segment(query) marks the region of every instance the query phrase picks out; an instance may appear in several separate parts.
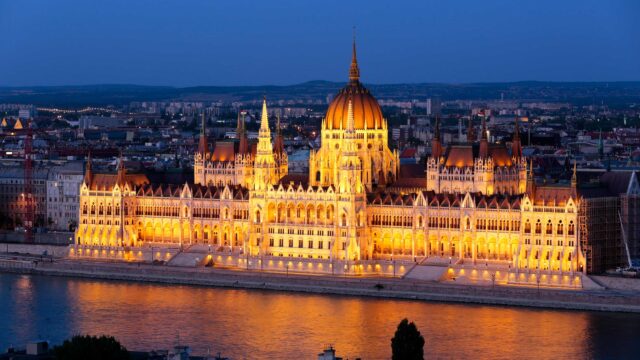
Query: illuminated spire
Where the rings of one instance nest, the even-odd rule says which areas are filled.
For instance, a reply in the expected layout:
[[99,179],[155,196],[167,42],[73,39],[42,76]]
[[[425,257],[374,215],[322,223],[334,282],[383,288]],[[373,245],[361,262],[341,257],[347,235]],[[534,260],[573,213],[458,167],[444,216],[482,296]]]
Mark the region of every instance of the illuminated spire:
[[353,110],[353,106],[351,98],[350,98],[348,103],[348,107],[347,126],[347,131],[350,132],[354,132],[355,126],[354,115]]
[[355,27],[354,26],[353,35],[352,55],[352,59],[349,72],[349,78],[351,82],[355,82],[359,81],[360,73],[359,75],[359,70],[357,62],[356,51],[355,31]]
[[270,134],[269,126],[268,121],[268,112],[267,110],[266,95],[263,99],[262,111],[261,116],[261,125],[260,132],[265,131]]
[[571,181],[571,186],[575,188],[577,185],[577,161],[574,160],[574,167],[572,176]]

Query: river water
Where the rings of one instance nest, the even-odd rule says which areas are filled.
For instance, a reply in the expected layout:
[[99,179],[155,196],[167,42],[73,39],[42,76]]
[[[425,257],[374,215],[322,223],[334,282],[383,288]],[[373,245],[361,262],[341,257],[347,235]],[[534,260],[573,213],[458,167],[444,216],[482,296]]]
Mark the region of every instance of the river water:
[[405,317],[415,322],[425,339],[425,353],[429,358],[540,359],[609,359],[640,358],[640,315],[449,304],[245,290],[129,283],[54,277],[0,274],[0,350],[4,351],[9,345],[22,346],[29,340],[44,339],[57,343],[74,334],[108,334],[114,336],[131,350],[168,349],[178,342],[191,346],[195,354],[220,353],[233,359],[312,359],[328,344],[334,345],[339,355],[346,358],[381,359],[390,358],[390,340],[399,321]]

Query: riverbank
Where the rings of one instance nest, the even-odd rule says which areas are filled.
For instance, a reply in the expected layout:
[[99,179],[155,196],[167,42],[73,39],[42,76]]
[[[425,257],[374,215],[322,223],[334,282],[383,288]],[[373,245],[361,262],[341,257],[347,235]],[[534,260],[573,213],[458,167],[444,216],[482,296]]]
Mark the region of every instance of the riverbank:
[[202,268],[181,268],[150,264],[105,262],[59,259],[44,261],[17,258],[13,260],[0,260],[0,271],[4,272],[110,280],[234,288],[300,292],[307,293],[430,301],[561,309],[578,310],[640,313],[640,292],[634,291],[604,290],[593,291],[575,290],[559,290],[540,288],[505,286],[474,286],[379,277],[341,277],[321,275],[280,274],[255,271]]

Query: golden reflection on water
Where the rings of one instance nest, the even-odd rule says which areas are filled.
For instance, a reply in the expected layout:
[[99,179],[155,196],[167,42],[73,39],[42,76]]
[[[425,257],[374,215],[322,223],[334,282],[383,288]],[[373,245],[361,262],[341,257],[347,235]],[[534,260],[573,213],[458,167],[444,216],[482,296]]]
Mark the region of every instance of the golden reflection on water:
[[234,358],[254,359],[267,357],[312,359],[327,344],[333,344],[341,357],[373,359],[390,357],[390,340],[399,321],[406,317],[415,322],[426,341],[425,352],[439,358],[481,358],[500,359],[583,358],[588,336],[588,313],[535,310],[513,308],[443,304],[418,302],[224,289],[85,281],[69,281],[67,298],[74,300],[76,332],[95,334],[107,333],[113,335],[131,349],[169,348],[179,340],[201,354],[209,349]]

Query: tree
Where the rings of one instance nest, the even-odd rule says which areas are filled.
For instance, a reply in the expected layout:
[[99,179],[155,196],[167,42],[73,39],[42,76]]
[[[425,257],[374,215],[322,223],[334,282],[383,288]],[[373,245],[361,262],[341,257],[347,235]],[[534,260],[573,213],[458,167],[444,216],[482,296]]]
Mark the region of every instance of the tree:
[[63,344],[55,347],[53,350],[56,359],[73,360],[95,359],[96,360],[122,360],[129,359],[129,353],[126,348],[121,345],[114,337],[102,335],[101,337],[86,335],[76,335],[69,340],[65,340]]
[[413,322],[409,323],[405,317],[399,324],[394,336],[391,340],[392,352],[392,360],[419,360],[424,359],[424,351],[423,349],[425,341],[423,337],[417,329],[416,325]]

